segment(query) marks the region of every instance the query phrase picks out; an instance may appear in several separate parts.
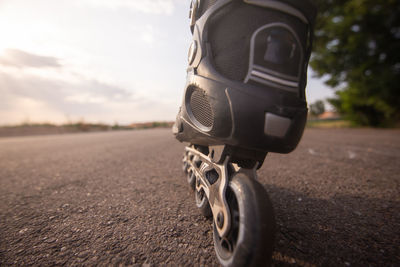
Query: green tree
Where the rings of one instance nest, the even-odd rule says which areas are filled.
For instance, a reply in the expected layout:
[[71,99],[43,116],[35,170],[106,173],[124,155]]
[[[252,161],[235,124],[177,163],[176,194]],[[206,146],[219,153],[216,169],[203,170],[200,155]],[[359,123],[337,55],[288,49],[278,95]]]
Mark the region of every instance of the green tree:
[[320,78],[327,74],[328,78],[326,84],[336,89],[336,98],[328,100],[339,112],[357,124],[382,127],[383,126],[391,126],[400,123],[400,0],[315,0],[319,9],[319,13],[315,29],[314,50],[310,64]]
[[325,105],[323,101],[322,100],[318,100],[312,104],[310,104],[310,111],[311,115],[316,117],[320,115],[325,112]]

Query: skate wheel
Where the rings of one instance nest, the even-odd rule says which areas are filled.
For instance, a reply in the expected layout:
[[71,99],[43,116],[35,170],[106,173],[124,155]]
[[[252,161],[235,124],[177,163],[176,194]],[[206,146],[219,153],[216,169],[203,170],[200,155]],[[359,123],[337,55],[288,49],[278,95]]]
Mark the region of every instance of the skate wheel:
[[196,179],[195,172],[194,174],[193,170],[189,170],[187,173],[187,181],[189,185],[189,187],[193,190],[195,190],[195,185]]
[[189,166],[187,162],[185,160],[183,163],[182,170],[185,172],[183,173],[187,173],[188,172],[188,168]]
[[207,198],[205,193],[203,189],[198,190],[195,190],[195,197],[196,205],[200,210],[203,215],[207,218],[211,218],[212,216],[212,212]]
[[189,168],[188,157],[188,153],[185,151],[182,161],[183,165],[182,163],[182,169],[184,173],[187,173]]
[[243,173],[237,173],[232,178],[226,191],[226,199],[230,208],[231,220],[231,227],[229,232],[225,237],[221,238],[218,233],[215,223],[213,224],[214,230],[213,235],[215,251],[218,259],[222,266],[270,266],[273,249],[275,223],[273,211],[271,203],[262,185],[252,178]]

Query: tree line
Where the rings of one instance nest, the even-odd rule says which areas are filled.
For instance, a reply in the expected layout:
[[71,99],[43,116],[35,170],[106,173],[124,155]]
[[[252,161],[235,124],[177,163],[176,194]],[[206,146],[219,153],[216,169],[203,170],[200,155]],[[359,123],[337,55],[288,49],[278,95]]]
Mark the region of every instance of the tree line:
[[386,127],[399,126],[400,118],[400,0],[314,0],[319,10],[315,27],[314,44],[310,64],[318,77],[327,76],[326,84],[335,90],[335,97],[328,100],[341,115],[358,125],[378,127]]

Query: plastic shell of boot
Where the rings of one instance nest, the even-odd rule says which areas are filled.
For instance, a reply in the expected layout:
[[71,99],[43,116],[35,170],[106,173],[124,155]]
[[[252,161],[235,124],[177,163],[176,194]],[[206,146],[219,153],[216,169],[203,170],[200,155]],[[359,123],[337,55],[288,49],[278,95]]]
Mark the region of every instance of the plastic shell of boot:
[[213,145],[228,145],[253,150],[282,153],[288,153],[295,149],[303,133],[307,117],[307,108],[305,93],[308,60],[311,52],[312,34],[312,27],[315,17],[315,10],[309,2],[260,0],[237,1],[233,0],[220,0],[218,1],[196,1],[191,14],[196,18],[193,27],[193,41],[189,51],[189,65],[183,101],[174,128],[174,132],[178,140],[206,146]]

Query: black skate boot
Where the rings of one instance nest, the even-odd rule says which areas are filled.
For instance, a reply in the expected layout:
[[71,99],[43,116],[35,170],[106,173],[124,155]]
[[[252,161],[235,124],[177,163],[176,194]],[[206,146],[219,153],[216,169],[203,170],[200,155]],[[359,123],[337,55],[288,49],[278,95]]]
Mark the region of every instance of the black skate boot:
[[262,164],[268,152],[288,153],[295,149],[302,136],[306,121],[307,109],[305,94],[308,61],[310,56],[314,21],[316,14],[315,8],[309,1],[283,0],[192,0],[190,16],[193,41],[189,50],[189,63],[186,86],[183,101],[173,131],[179,141],[191,143],[185,150],[183,165],[190,185],[195,191],[196,203],[204,215],[213,217],[215,251],[222,266],[267,266],[271,260],[275,223],[272,207],[264,188],[256,180],[256,171]]

